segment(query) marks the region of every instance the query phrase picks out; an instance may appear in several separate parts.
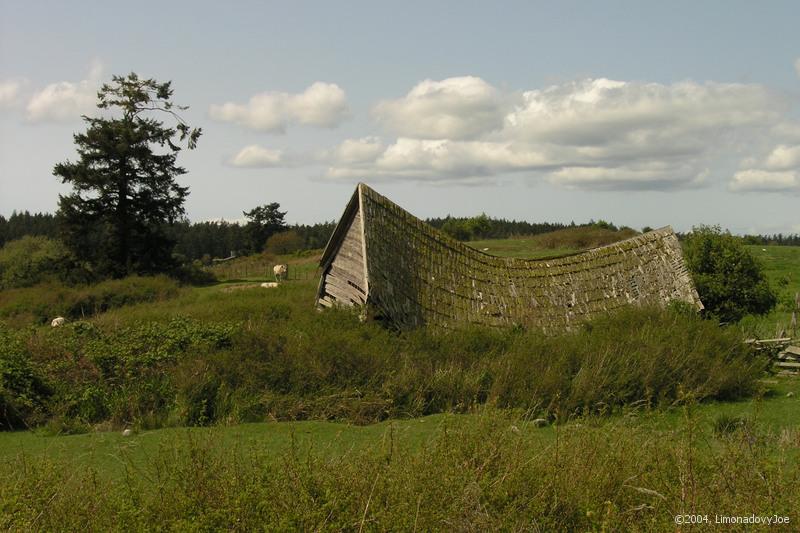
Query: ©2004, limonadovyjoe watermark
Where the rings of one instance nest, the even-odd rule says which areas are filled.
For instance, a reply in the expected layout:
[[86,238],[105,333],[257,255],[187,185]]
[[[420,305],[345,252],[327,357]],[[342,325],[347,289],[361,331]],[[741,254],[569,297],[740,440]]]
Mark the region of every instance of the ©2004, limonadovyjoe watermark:
[[687,525],[698,524],[727,524],[772,525],[786,525],[790,523],[790,517],[776,514],[770,515],[758,515],[754,514],[748,515],[724,515],[716,514],[712,515],[704,514],[679,514],[674,516],[674,522],[679,525],[683,524]]

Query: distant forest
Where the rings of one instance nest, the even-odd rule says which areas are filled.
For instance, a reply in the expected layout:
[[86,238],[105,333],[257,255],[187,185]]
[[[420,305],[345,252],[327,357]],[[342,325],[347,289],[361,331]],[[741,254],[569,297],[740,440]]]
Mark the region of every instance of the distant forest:
[[[250,239],[245,225],[221,221],[192,223],[186,220],[173,225],[168,231],[176,243],[175,252],[190,260],[226,257],[261,251],[249,249]],[[577,225],[557,223],[539,223],[493,218],[481,215],[476,217],[451,217],[426,219],[426,222],[460,240],[505,238],[545,233]],[[58,238],[58,222],[55,215],[48,213],[32,213],[25,211],[13,213],[8,219],[0,214],[0,247],[7,242],[29,235],[39,235]],[[335,226],[335,222],[331,221],[309,225],[303,224],[287,225],[286,231],[293,232],[300,249],[319,249],[325,246]],[[791,245],[800,246],[800,234],[778,234],[769,235],[744,235],[745,242],[749,244]],[[591,221],[588,225],[600,225],[615,230],[615,225],[602,221]]]

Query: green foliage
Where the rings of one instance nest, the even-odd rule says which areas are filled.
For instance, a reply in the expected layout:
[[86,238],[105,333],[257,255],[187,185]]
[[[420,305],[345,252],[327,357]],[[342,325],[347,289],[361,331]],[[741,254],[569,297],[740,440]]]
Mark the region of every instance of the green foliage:
[[6,243],[0,250],[0,290],[12,288],[27,287],[45,281],[65,280],[75,276],[78,270],[75,264],[75,258],[65,246],[59,241],[42,236],[27,236],[20,239]]
[[[590,413],[607,413],[636,402],[652,405],[670,404],[688,395],[697,398],[733,399],[751,394],[767,360],[753,357],[734,330],[723,329],[694,315],[651,309],[632,309],[598,321],[576,333],[553,338],[519,330],[471,329],[450,334],[420,330],[399,335],[374,324],[360,324],[348,311],[313,312],[289,288],[280,287],[267,302],[261,290],[212,293],[188,307],[171,303],[159,314],[142,306],[124,308],[92,323],[74,322],[62,327],[16,333],[25,355],[55,389],[45,414],[69,429],[70,418],[86,423],[133,423],[148,427],[170,424],[203,425],[220,422],[313,419],[344,419],[359,423],[445,412],[469,412],[484,404],[523,410],[538,416],[565,418]],[[172,319],[176,307],[200,316],[192,319]]]
[[0,214],[0,247],[10,241],[16,240],[26,236],[43,236],[54,238],[58,237],[58,231],[56,218],[53,214],[47,213],[31,213],[27,210],[18,212],[14,210],[8,219]]
[[3,327],[0,322],[0,429],[8,430],[21,429],[33,426],[42,421],[45,410],[45,404],[50,394],[50,390],[27,352],[24,342],[24,336],[16,334]]
[[687,264],[691,272],[700,297],[707,313],[724,322],[736,322],[748,314],[766,314],[776,305],[777,298],[767,279],[762,265],[745,247],[742,241],[728,232],[723,232],[719,226],[702,226],[693,228],[692,233],[688,235],[685,244],[685,252]]
[[267,239],[264,249],[265,252],[277,255],[287,255],[301,250],[305,247],[303,240],[297,232],[293,230],[278,233],[273,235]]
[[597,221],[590,220],[589,225],[595,227],[612,231],[618,231],[618,228],[614,224],[601,219]]
[[273,202],[243,212],[244,216],[249,220],[245,228],[250,240],[250,252],[255,253],[262,251],[267,240],[273,235],[286,229],[286,225],[284,219],[286,212],[280,212],[280,204]]
[[753,423],[750,419],[740,416],[727,413],[721,413],[712,420],[712,426],[713,434],[718,437],[722,437],[727,436],[737,431],[747,430],[752,427]]
[[470,234],[467,228],[466,221],[448,217],[441,227],[441,230],[455,239],[462,241],[466,241],[470,239]]
[[87,317],[109,310],[136,303],[160,301],[172,298],[177,295],[179,290],[177,282],[165,276],[144,277],[133,276],[118,280],[108,280],[94,285],[76,286],[69,286],[57,283],[47,283],[25,288],[4,291],[0,300],[0,318],[15,319],[22,322],[44,324],[56,316],[63,316],[69,319],[75,319]]
[[[526,418],[488,409],[471,417],[437,417],[366,428],[272,424],[260,426],[157,433],[123,439],[114,435],[70,437],[84,446],[69,455],[21,453],[0,464],[0,528],[11,530],[305,531],[310,530],[353,531],[626,531],[655,532],[675,530],[675,514],[702,516],[709,508],[725,516],[794,516],[800,485],[796,464],[798,430],[789,427],[780,433],[768,432],[756,421],[748,431],[734,431],[717,440],[690,409],[677,424],[659,428],[659,421],[639,411],[606,422],[590,419],[539,430]],[[702,531],[731,531],[729,524],[716,524],[712,513]],[[113,456],[112,464],[97,465],[97,458]],[[98,449],[90,444],[102,440],[113,444]],[[135,455],[142,447],[149,450],[148,455]]]
[[440,228],[441,230],[457,240],[465,241],[484,238],[491,234],[493,227],[493,220],[488,217],[484,212],[481,215],[469,218],[459,218],[447,217],[443,222]]
[[[191,129],[175,111],[186,109],[171,103],[172,90],[170,82],[160,83],[152,79],[140,79],[134,72],[125,77],[114,76],[111,84],[104,84],[98,93],[99,109],[116,109],[123,115],[118,118],[83,118],[88,125],[86,132],[73,135],[79,157],[77,162],[61,162],[54,167],[54,174],[73,187],[73,192],[59,197],[59,210],[65,242],[79,259],[87,261],[99,276],[120,277],[134,273],[154,273],[163,272],[173,267],[172,250],[174,243],[165,232],[165,226],[173,223],[184,213],[183,204],[189,188],[178,185],[176,178],[185,173],[184,169],[176,165],[177,155],[181,149],[172,139],[186,140],[189,148],[194,148],[201,133],[200,129]],[[147,114],[154,111],[166,112],[177,120],[176,128],[167,127]]]
[[582,250],[609,244],[635,236],[637,232],[629,228],[613,230],[593,225],[589,226],[574,226],[536,235],[525,235],[509,239],[472,241],[469,245],[477,249],[489,248],[488,253],[495,255],[508,257],[531,258],[573,253]]

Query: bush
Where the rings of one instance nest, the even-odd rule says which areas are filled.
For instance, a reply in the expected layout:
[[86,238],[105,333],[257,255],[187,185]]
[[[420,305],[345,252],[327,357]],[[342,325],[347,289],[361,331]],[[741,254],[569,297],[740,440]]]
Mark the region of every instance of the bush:
[[11,288],[28,287],[47,280],[64,281],[70,278],[76,268],[74,258],[65,246],[59,241],[42,236],[27,236],[20,239],[6,243],[0,250],[0,290]]
[[475,240],[485,238],[489,235],[492,230],[492,221],[484,212],[481,215],[468,218],[459,218],[447,217],[440,230],[457,240],[464,241]]
[[741,239],[721,230],[720,226],[698,226],[686,238],[685,253],[687,262],[706,313],[723,322],[736,322],[748,314],[766,314],[777,304],[777,296],[770,286],[760,262],[745,248]]
[[42,421],[46,410],[45,405],[51,392],[48,386],[29,356],[24,345],[24,335],[16,333],[6,328],[0,322],[0,429],[7,430],[21,429],[33,426]]
[[133,276],[123,279],[105,281],[94,285],[73,287],[54,282],[50,282],[31,287],[5,290],[0,305],[0,318],[18,318],[23,321],[44,324],[56,316],[63,316],[70,319],[85,318],[111,309],[142,302],[151,302],[169,299],[177,295],[179,288],[177,282],[165,276],[144,277]]
[[264,247],[264,251],[270,254],[281,255],[285,255],[299,251],[304,248],[304,241],[295,230],[289,230],[273,235],[268,238]]
[[620,241],[635,236],[637,232],[629,228],[622,228],[618,229],[612,224],[601,221],[587,226],[577,226],[537,235],[530,240],[540,248],[553,249],[582,249],[598,247]]
[[[734,329],[727,329],[693,315],[670,310],[632,308],[598,320],[573,333],[550,338],[532,331],[475,328],[451,333],[421,330],[397,334],[372,323],[361,324],[347,311],[299,312],[292,305],[294,292],[279,290],[271,303],[258,293],[251,294],[257,303],[244,304],[246,293],[230,297],[230,305],[218,308],[219,316],[234,322],[165,317],[119,325],[119,314],[104,327],[78,321],[56,329],[21,330],[15,334],[15,373],[36,376],[52,387],[52,395],[36,394],[42,400],[16,412],[30,426],[52,417],[60,427],[70,428],[69,419],[87,423],[139,424],[151,427],[176,423],[188,425],[268,420],[333,419],[367,424],[385,419],[448,412],[466,413],[486,404],[558,419],[591,413],[610,413],[630,404],[667,405],[686,399],[731,399],[751,395],[768,361],[753,355]],[[28,391],[14,389],[10,396],[14,402],[27,401]]]

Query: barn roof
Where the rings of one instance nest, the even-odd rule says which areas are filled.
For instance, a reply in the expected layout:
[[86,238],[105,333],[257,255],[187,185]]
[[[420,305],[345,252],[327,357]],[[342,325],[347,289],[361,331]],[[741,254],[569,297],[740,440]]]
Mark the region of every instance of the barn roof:
[[498,326],[522,325],[552,332],[567,330],[586,320],[624,305],[637,304],[665,305],[672,300],[684,301],[698,308],[702,306],[685,264],[677,238],[669,226],[609,245],[555,258],[529,259],[497,257],[473,249],[425,223],[364,184],[359,183],[330,239],[321,259],[322,274],[317,297],[318,306],[364,306],[370,315],[382,318],[400,328],[428,325],[451,328],[470,323]]

